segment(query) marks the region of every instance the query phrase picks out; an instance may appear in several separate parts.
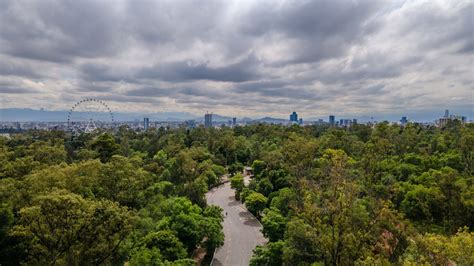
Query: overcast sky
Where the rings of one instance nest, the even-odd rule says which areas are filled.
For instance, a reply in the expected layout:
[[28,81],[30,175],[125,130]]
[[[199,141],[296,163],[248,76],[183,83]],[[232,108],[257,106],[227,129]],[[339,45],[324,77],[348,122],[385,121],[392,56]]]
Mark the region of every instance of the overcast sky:
[[268,116],[286,117],[295,109],[304,117],[324,117],[330,114],[349,117],[406,115],[416,118],[442,115],[446,108],[472,119],[474,86],[474,1],[468,1],[306,1],[142,1],[138,0],[122,1],[75,0],[65,1],[36,1],[0,0],[0,107],[21,107],[66,110],[81,98],[94,97],[104,100],[116,111],[145,112],[184,111],[199,115],[207,111],[232,116]]

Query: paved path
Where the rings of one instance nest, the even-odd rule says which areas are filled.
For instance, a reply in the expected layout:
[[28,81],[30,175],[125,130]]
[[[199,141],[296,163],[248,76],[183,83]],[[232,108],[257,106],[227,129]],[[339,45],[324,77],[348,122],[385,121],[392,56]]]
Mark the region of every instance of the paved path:
[[254,249],[257,245],[262,245],[267,242],[261,232],[262,226],[250,212],[249,213],[240,202],[235,200],[234,194],[234,190],[230,188],[230,181],[224,184],[211,190],[206,195],[208,205],[217,205],[224,209],[224,215],[227,211],[227,217],[224,218],[223,226],[225,237],[224,245],[216,250],[212,265],[225,265],[227,266],[248,265]]

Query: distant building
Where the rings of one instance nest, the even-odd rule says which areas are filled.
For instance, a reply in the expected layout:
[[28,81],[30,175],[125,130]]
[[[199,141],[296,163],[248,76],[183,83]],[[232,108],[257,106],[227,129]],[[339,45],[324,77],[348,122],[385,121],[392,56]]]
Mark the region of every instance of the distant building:
[[196,123],[195,120],[186,120],[184,123],[185,127],[188,129],[192,129],[196,127]]
[[351,126],[352,122],[352,120],[350,119],[340,119],[340,121],[339,125],[342,126],[347,127]]
[[232,120],[232,126],[235,127],[236,125],[236,117],[233,117]]
[[353,123],[354,125],[358,123],[357,119],[354,118],[352,121],[352,125]]
[[206,113],[205,116],[205,127],[212,127],[212,113],[208,114],[210,113]]
[[298,122],[299,125],[303,125],[303,120],[301,117]]
[[330,126],[334,126],[335,124],[335,116],[334,115],[330,115],[329,118],[329,124]]
[[146,132],[149,128],[149,118],[145,117],[144,120],[144,129]]
[[291,114],[290,115],[290,121],[296,123],[298,123],[298,116],[296,112],[295,111]]
[[408,122],[407,117],[405,116],[403,116],[400,121],[401,125],[406,125]]
[[243,174],[245,176],[253,176],[253,169],[250,167],[244,167]]
[[465,124],[467,120],[468,119],[464,116],[456,115],[449,115],[449,110],[445,110],[445,112],[444,116],[438,119],[438,126],[441,127],[445,127],[450,121],[454,121],[457,120],[461,122],[461,124]]

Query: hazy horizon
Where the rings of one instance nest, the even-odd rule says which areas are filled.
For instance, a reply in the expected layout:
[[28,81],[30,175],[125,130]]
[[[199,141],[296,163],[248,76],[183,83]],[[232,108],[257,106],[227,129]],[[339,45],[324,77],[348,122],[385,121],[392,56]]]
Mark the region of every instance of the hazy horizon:
[[[67,118],[67,114],[69,110],[53,110],[24,108],[6,108],[0,110],[0,122],[65,122]],[[200,120],[204,120],[204,113],[179,112],[134,112],[114,111],[116,121],[128,121],[141,120],[145,117],[149,117],[151,121],[173,121]],[[372,116],[363,116],[347,114],[331,114],[336,116],[336,120],[343,119],[358,119],[359,122],[382,121],[397,122],[402,117],[396,114],[386,115],[375,114]],[[444,115],[444,110],[439,110],[439,112],[429,113],[431,112],[422,112],[415,114],[405,115],[410,122],[434,122],[440,117]],[[327,122],[328,120],[328,115],[309,114],[309,116],[303,116],[302,113],[297,112],[300,118],[302,118],[306,121],[316,121],[322,119]],[[249,115],[251,116],[235,117],[239,120],[248,118],[253,119],[271,118],[288,120],[288,117],[280,116],[260,115]],[[229,119],[235,116],[216,113],[213,114]],[[462,115],[461,113],[457,113],[450,110],[450,114],[455,115]],[[467,122],[473,119],[467,115]],[[22,113],[18,114],[17,111],[27,111]]]

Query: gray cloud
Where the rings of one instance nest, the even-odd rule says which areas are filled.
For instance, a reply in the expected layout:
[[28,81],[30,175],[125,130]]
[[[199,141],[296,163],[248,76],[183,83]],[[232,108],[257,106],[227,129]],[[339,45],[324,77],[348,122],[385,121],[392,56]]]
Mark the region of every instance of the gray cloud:
[[175,82],[193,80],[208,80],[228,82],[241,82],[253,80],[258,78],[258,74],[256,72],[259,62],[254,56],[250,56],[240,61],[229,65],[212,67],[208,62],[202,63],[196,63],[188,61],[184,61],[161,64],[150,68],[144,68],[138,72],[137,77],[149,79],[161,79],[167,81]]
[[367,1],[353,2],[335,0],[337,1],[311,1],[285,2],[281,5],[275,5],[271,2],[261,6],[250,13],[241,27],[242,32],[257,36],[264,34],[281,36],[281,41],[289,41],[290,54],[285,54],[277,63],[281,64],[314,62],[344,54],[353,43],[362,41],[365,36],[376,28],[376,24],[370,21],[380,5],[375,1]]
[[14,56],[39,60],[58,62],[65,62],[77,57],[87,57],[91,58],[112,55],[117,52],[121,43],[118,38],[120,29],[116,23],[117,19],[112,11],[111,2],[86,1],[76,1],[68,0],[66,1],[6,1],[0,15],[0,35],[3,41],[2,50],[6,53]]
[[0,85],[0,93],[5,94],[19,94],[32,93],[36,93],[36,91],[28,88],[15,87],[7,86]]
[[16,62],[13,60],[8,60],[5,58],[0,58],[0,75],[5,76],[16,76],[32,78],[33,79],[41,77],[41,75],[36,72],[33,67],[29,65],[24,62]]
[[425,49],[445,49],[451,46],[456,46],[455,52],[468,53],[473,51],[474,43],[474,35],[473,31],[474,21],[474,3],[469,1],[462,1],[458,3],[454,3],[452,9],[458,12],[454,12],[444,7],[442,2],[432,3],[427,2],[420,4],[419,8],[414,10],[410,10],[406,12],[406,20],[399,29],[401,34],[405,35],[406,37],[416,39],[421,46]]
[[[373,1],[270,1],[248,2],[197,1],[177,2],[135,1],[128,0],[112,1],[0,0],[0,93],[14,106],[32,107],[36,104],[59,109],[83,97],[98,97],[134,111],[166,106],[167,110],[181,110],[199,112],[204,109],[229,115],[237,113],[244,115],[270,114],[286,117],[286,113],[296,108],[308,116],[312,113],[355,113],[364,115],[405,110],[426,110],[452,108],[473,113],[468,107],[472,99],[474,43],[473,22],[474,4],[467,1],[404,1],[389,3]],[[22,101],[23,95],[30,95],[30,101]]]
[[173,96],[172,95],[174,94],[175,90],[171,89],[163,89],[155,87],[151,87],[147,86],[148,87],[143,87],[131,90],[126,93],[127,96],[131,96],[150,97]]
[[116,69],[113,65],[99,64],[87,63],[80,66],[79,70],[83,79],[87,81],[94,82],[118,82],[131,79],[129,71],[120,71]]

